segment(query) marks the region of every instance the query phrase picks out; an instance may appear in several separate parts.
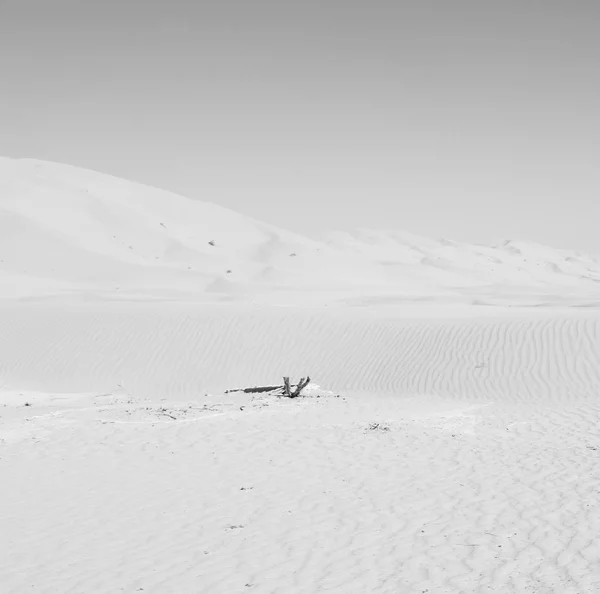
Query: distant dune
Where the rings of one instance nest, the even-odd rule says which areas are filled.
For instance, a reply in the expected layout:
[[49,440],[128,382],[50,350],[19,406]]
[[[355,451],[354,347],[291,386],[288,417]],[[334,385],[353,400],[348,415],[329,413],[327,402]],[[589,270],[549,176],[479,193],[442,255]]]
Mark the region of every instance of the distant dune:
[[247,300],[292,303],[374,300],[378,302],[424,298],[468,302],[520,299],[539,304],[592,299],[600,293],[600,258],[510,240],[497,246],[480,246],[417,237],[405,233],[379,231],[335,232],[318,241],[246,217],[227,209],[110,176],[65,165],[29,160],[0,159],[0,297],[81,296],[104,299],[140,299]]
[[395,231],[360,230],[353,233],[338,232],[330,234],[328,243],[346,251],[360,254],[386,266],[394,271],[399,279],[403,274],[416,275],[444,287],[461,287],[495,285],[547,289],[551,287],[556,290],[574,288],[584,290],[600,290],[600,258],[578,252],[556,249],[529,242],[507,240],[499,244],[490,246],[461,243],[443,239],[438,241]]

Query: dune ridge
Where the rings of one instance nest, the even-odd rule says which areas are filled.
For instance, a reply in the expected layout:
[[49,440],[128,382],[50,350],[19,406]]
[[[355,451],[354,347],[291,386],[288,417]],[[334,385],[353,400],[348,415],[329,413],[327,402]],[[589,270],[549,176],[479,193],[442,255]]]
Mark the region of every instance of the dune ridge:
[[574,251],[558,250],[529,242],[509,241],[487,247],[446,240],[434,240],[396,231],[333,232],[318,240],[269,225],[208,202],[196,201],[168,192],[95,172],[64,165],[26,159],[0,159],[0,297],[75,296],[118,299],[145,298],[256,301],[281,303],[330,302],[353,298],[415,299],[425,297],[466,302],[529,296],[541,305],[561,300],[567,303],[583,300],[595,307],[600,299],[600,258]]

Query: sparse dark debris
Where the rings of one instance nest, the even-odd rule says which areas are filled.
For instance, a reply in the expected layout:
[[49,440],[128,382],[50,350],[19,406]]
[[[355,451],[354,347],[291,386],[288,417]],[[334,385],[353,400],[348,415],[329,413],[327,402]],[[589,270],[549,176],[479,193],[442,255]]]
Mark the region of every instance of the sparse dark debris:
[[381,431],[386,432],[390,431],[390,427],[387,425],[377,422],[372,422],[368,425],[367,430],[372,431]]
[[[177,417],[176,417],[169,412],[167,408],[162,407],[158,409],[158,413],[161,415],[163,415],[169,417],[174,420],[177,420]],[[151,409],[146,409],[149,410]]]
[[214,240],[210,240],[208,243],[209,245],[214,247],[216,245]]

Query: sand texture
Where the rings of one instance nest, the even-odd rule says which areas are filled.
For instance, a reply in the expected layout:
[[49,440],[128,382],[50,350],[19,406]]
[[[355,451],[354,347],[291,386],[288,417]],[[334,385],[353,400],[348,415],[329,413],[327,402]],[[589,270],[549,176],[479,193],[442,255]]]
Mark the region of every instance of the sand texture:
[[[515,240],[484,247],[382,231],[336,232],[318,240],[285,231],[216,206],[64,165],[1,159],[0,168],[0,594],[245,594],[600,594],[600,258]],[[308,376],[313,380],[298,399],[226,391]]]

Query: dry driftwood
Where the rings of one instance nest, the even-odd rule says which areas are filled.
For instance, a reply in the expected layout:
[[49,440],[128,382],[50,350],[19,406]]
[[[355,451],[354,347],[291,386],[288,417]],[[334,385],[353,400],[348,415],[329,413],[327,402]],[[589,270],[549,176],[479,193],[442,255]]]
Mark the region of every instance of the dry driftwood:
[[308,376],[305,378],[301,378],[299,383],[294,391],[290,396],[292,398],[298,397],[301,393],[304,388],[308,385],[310,381],[310,377]]
[[291,390],[289,377],[284,377],[283,395],[287,397],[291,397]]
[[301,378],[297,385],[292,389],[290,382],[290,378],[286,376],[283,379],[283,385],[275,386],[263,386],[251,387],[227,390],[226,389],[225,394],[238,392],[249,393],[265,393],[269,392],[278,393],[279,396],[283,396],[291,398],[295,398],[300,396],[302,391],[310,382],[310,377]]
[[276,391],[282,389],[282,386],[261,386],[257,387],[253,387],[234,389],[226,390],[225,394],[238,392],[249,393],[258,393],[271,392]]

